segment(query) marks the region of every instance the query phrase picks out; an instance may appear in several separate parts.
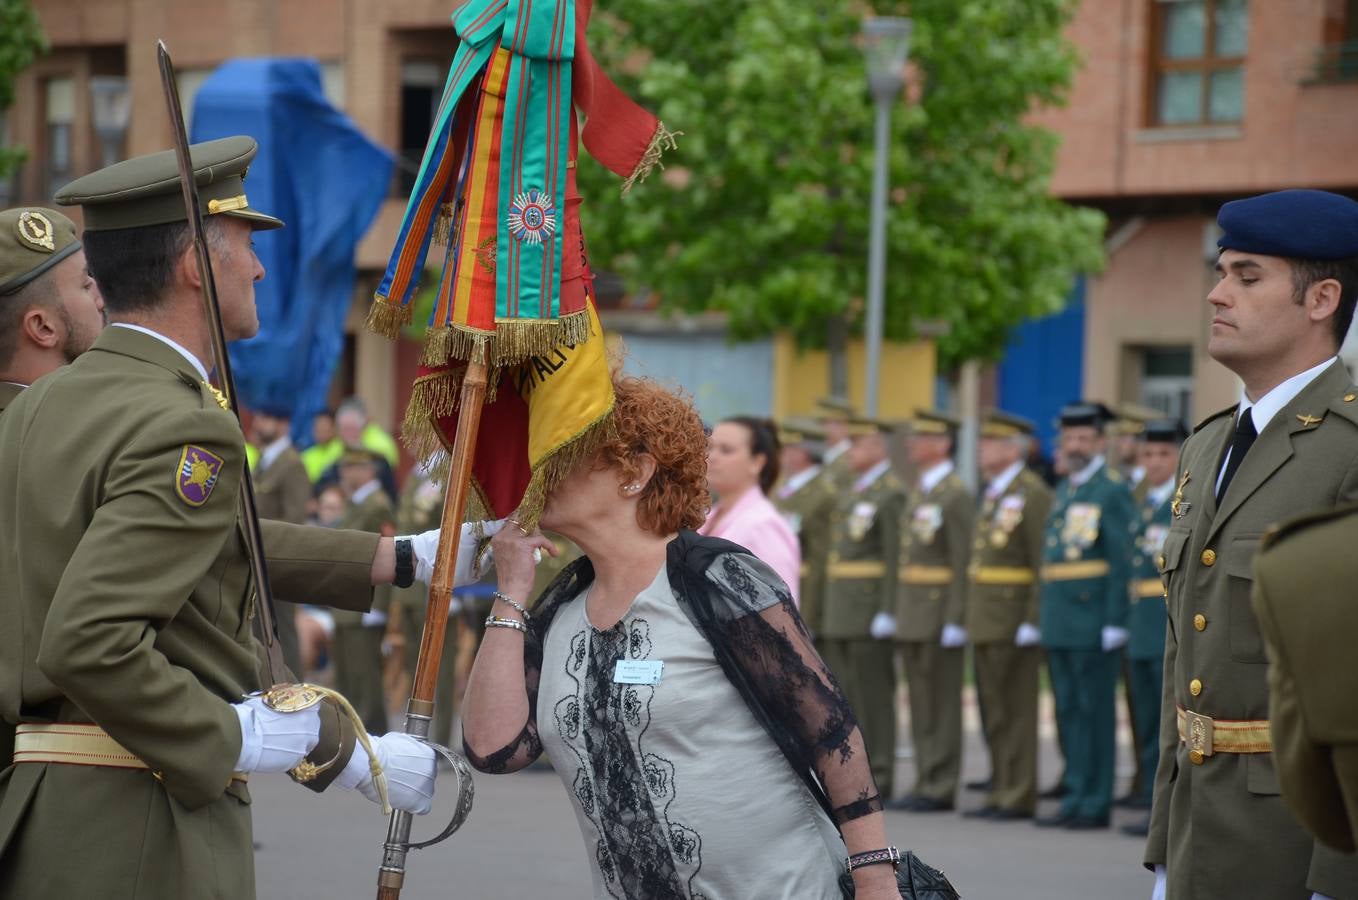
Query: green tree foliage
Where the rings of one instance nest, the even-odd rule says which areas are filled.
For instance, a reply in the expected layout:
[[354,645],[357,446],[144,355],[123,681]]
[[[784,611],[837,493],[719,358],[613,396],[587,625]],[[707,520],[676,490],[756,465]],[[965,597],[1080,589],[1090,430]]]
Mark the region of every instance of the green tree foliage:
[[[621,273],[631,288],[653,288],[674,310],[724,310],[737,339],[789,328],[803,345],[824,344],[829,321],[841,315],[857,330],[863,321],[871,180],[873,114],[858,37],[863,11],[859,4],[832,0],[631,0],[596,6],[590,46],[624,89],[685,135],[665,159],[669,169],[622,198],[615,179],[595,163],[581,162],[583,217],[595,265]],[[894,111],[885,332],[890,339],[907,339],[922,320],[946,323],[940,346],[944,364],[999,355],[1012,325],[1062,308],[1075,275],[1102,267],[1103,214],[1066,205],[1047,194],[1058,138],[1025,120],[1032,110],[1063,102],[1078,60],[1063,32],[1073,0],[878,0],[876,12],[913,17],[910,96]]]
[[[27,0],[0,0],[0,115],[13,104],[15,77],[34,61],[37,55],[47,50],[48,46],[35,12]],[[0,146],[0,178],[6,177],[24,161],[25,154],[21,147]]]

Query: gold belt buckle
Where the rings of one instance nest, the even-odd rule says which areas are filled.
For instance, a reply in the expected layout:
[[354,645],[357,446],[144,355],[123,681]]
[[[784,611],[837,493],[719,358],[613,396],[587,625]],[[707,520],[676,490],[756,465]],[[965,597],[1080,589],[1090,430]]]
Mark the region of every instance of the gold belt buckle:
[[1185,740],[1191,754],[1198,753],[1202,757],[1208,757],[1213,755],[1213,744],[1214,722],[1212,718],[1185,709]]

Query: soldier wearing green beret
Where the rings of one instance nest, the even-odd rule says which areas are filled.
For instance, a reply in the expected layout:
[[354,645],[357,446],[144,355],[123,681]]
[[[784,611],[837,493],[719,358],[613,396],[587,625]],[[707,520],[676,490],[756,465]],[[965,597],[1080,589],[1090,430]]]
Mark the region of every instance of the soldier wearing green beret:
[[778,426],[781,449],[780,463],[783,479],[770,498],[786,519],[798,539],[801,556],[799,611],[808,628],[819,644],[823,628],[825,569],[829,553],[832,522],[839,495],[832,478],[820,463],[826,437],[824,429],[811,421],[785,420]]
[[1156,871],[1157,887],[1174,900],[1258,897],[1303,900],[1315,894],[1340,900],[1358,899],[1358,858],[1318,843],[1300,826],[1280,795],[1268,696],[1269,661],[1260,627],[1250,607],[1254,559],[1263,533],[1282,521],[1358,500],[1358,389],[1336,354],[1350,326],[1358,296],[1358,201],[1318,190],[1289,190],[1226,203],[1219,212],[1217,282],[1206,298],[1211,318],[1207,353],[1242,379],[1244,399],[1200,422],[1179,453],[1169,529],[1161,556],[1168,611],[1158,770],[1144,863]]
[[1063,783],[1067,789],[1058,813],[1038,820],[1039,825],[1077,830],[1108,827],[1112,796],[1115,756],[1115,693],[1122,652],[1129,636],[1127,626],[1133,503],[1124,477],[1105,463],[1103,427],[1111,417],[1101,403],[1068,405],[1061,412],[1060,443],[1068,474],[1059,486],[1048,520],[1041,575],[1040,631],[1049,662],[1066,766]]
[[87,267],[85,255],[72,220],[55,210],[33,207],[0,211],[0,413],[29,383],[69,362],[88,349],[104,326],[103,299]]
[[875,420],[857,417],[849,422],[852,443],[844,458],[854,480],[840,498],[830,542],[823,619],[823,657],[840,682],[861,727],[876,784],[883,797],[891,796],[894,768],[896,731],[895,678],[892,640],[896,629],[894,613],[900,545],[899,532],[905,496],[901,482],[890,470],[887,440],[891,425]]
[[[315,790],[336,783],[378,799],[378,782],[340,703],[293,692],[294,703],[267,704],[260,695],[262,649],[251,633],[255,598],[236,511],[244,454],[241,430],[207,383],[208,329],[173,153],[134,158],[78,180],[62,190],[57,202],[84,206],[84,252],[113,322],[78,359],[22,391],[0,420],[0,583],[0,719],[16,726],[14,764],[0,774],[0,897],[250,898],[254,892],[248,779],[252,773],[289,771]],[[373,584],[403,578],[412,565],[410,541],[265,523],[273,587],[280,596],[366,609]],[[249,207],[241,180],[256,148],[243,136],[197,145],[192,153],[228,340],[249,337],[257,327],[252,283],[264,274],[250,247],[253,229],[282,223]],[[428,809],[434,775],[433,751],[401,734],[371,739],[374,758],[390,773],[392,802],[412,811]]]

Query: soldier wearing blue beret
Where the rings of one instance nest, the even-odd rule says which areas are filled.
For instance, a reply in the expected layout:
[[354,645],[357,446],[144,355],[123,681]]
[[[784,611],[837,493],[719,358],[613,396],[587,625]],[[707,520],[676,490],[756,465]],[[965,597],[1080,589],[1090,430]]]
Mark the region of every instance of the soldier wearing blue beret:
[[1227,203],[1219,212],[1218,282],[1207,297],[1212,313],[1208,352],[1243,381],[1243,400],[1201,421],[1181,449],[1170,506],[1170,527],[1158,560],[1165,585],[1168,617],[1160,725],[1160,754],[1145,862],[1157,872],[1156,895],[1182,900],[1251,897],[1305,900],[1315,895],[1346,900],[1358,899],[1358,858],[1317,844],[1289,812],[1279,793],[1269,722],[1268,655],[1250,603],[1254,557],[1263,534],[1276,522],[1358,500],[1358,389],[1336,354],[1351,324],[1358,292],[1358,201],[1316,190],[1289,190]]

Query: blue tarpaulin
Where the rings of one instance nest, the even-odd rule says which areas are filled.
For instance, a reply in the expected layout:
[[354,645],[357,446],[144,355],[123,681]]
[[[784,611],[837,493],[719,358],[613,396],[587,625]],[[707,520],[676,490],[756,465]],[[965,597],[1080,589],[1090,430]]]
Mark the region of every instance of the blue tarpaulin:
[[394,163],[390,153],[369,139],[323,95],[319,64],[312,59],[235,59],[220,66],[199,89],[193,108],[191,141],[196,142],[238,134],[252,135],[261,145],[244,184],[251,206],[281,218],[287,227],[255,234],[256,251],[267,273],[255,289],[261,329],[256,337],[230,346],[233,373],[241,402],[247,407],[280,405],[292,408],[294,438],[308,441],[312,417],[324,407],[334,371],[342,352],[344,322],[352,302],[356,276],[354,250],[386,196]]

